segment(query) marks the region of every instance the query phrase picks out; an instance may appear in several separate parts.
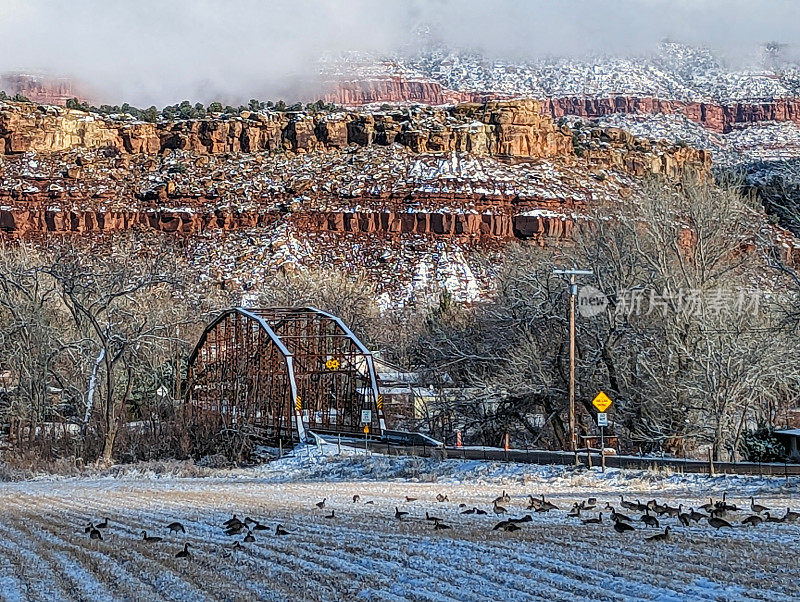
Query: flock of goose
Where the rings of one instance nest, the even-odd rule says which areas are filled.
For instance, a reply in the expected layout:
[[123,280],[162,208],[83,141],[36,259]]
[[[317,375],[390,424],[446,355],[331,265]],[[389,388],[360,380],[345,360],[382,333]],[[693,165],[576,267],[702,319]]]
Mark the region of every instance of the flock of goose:
[[[744,526],[755,527],[763,523],[783,523],[794,522],[800,519],[800,514],[787,507],[784,516],[772,516],[769,508],[760,504],[751,495],[749,507],[740,507],[727,501],[727,494],[723,493],[722,499],[715,501],[710,497],[709,502],[698,507],[699,512],[690,506],[686,512],[682,503],[673,507],[666,503],[660,504],[655,498],[643,504],[639,499],[634,502],[627,500],[621,495],[619,504],[622,509],[640,514],[636,519],[619,511],[608,501],[601,509],[596,498],[591,497],[583,501],[574,503],[566,517],[580,520],[583,525],[610,524],[616,533],[624,533],[638,530],[635,524],[640,523],[643,528],[661,529],[664,522],[669,519],[676,519],[678,524],[687,527],[705,520],[709,526],[717,530],[724,528],[733,528],[737,522]],[[533,521],[532,513],[515,518],[506,518],[495,524],[492,529],[512,532],[521,529],[520,524]],[[538,498],[529,495],[527,509],[539,514],[560,509],[557,505],[547,500],[543,494]],[[492,512],[499,517],[509,514],[505,505],[512,499],[504,492],[492,501]],[[646,537],[646,541],[658,542],[669,540],[672,526],[667,524],[662,532]],[[435,530],[453,528],[426,511],[425,520],[433,522]],[[464,504],[460,504],[460,515],[485,514],[490,512],[475,507],[469,508]],[[395,518],[401,520],[410,514],[395,506]],[[447,501],[447,497],[440,494],[436,501]],[[602,518],[605,510],[610,518],[610,523]],[[597,511],[596,515],[588,517],[583,513]],[[414,502],[416,498],[407,497],[406,502]]]
[[[740,507],[727,501],[727,493],[717,502],[711,498],[708,503],[698,506],[698,511],[690,506],[686,512],[683,505],[671,506],[653,499],[643,503],[638,499],[634,502],[627,500],[621,494],[619,505],[623,510],[639,513],[639,517],[635,518],[618,511],[609,501],[602,508],[595,497],[579,502],[575,502],[566,517],[580,520],[583,525],[610,524],[615,531],[620,534],[638,530],[636,524],[641,523],[641,528],[661,529],[667,519],[676,519],[678,524],[687,527],[705,520],[713,529],[732,528],[737,523],[744,527],[756,527],[763,523],[788,523],[800,520],[800,513],[787,508],[783,516],[773,516],[769,508],[757,503],[751,495],[749,506]],[[256,542],[255,533],[268,531],[275,538],[293,534],[280,523],[273,528],[249,517],[240,520],[235,514],[220,526],[228,537],[244,536],[241,542],[237,540],[221,549],[223,557],[230,557],[232,552],[245,548],[241,544]],[[518,517],[507,517],[511,497],[505,491],[493,500],[491,511],[459,503],[459,515],[493,515],[503,518],[492,527],[492,531],[514,532],[521,529],[521,524],[534,521],[531,513]],[[526,509],[539,514],[561,509],[542,495],[538,498],[529,495]],[[101,523],[89,522],[84,531],[93,540],[103,540],[102,532],[109,528],[109,519],[105,518]],[[431,523],[434,531],[450,530],[454,528],[426,509],[424,521]],[[669,540],[672,526],[667,524],[662,532],[646,537],[645,541],[658,542]],[[424,520],[395,505],[394,519],[401,521],[411,519]],[[148,534],[146,530],[141,530],[142,541],[152,545],[164,542],[164,537]],[[187,534],[183,523],[175,521],[164,527],[171,534]],[[190,560],[192,543],[185,542],[182,549],[175,553],[176,558]],[[441,503],[450,502],[447,495],[438,494],[436,500]],[[326,510],[326,498],[314,505],[319,510]],[[332,508],[323,518],[336,519],[335,512]],[[361,502],[361,497],[357,494],[352,497],[353,505]],[[409,504],[419,500],[406,495],[405,503]],[[610,522],[604,520],[604,514],[610,517]],[[375,504],[372,500],[364,504]],[[589,517],[584,513],[595,513]]]
[[[246,533],[241,542],[250,543],[255,541],[254,531],[271,531],[273,529],[247,516],[242,522],[234,513],[232,518],[223,523],[222,527],[227,536],[234,536]],[[83,531],[93,540],[103,541],[102,531],[106,530],[110,525],[108,517],[101,522],[96,524],[90,522]],[[175,521],[165,527],[170,534],[186,534],[186,529],[182,523]],[[164,543],[164,537],[147,534],[146,530],[141,530],[142,541],[151,544]],[[176,558],[190,560],[193,554],[188,549],[195,546],[185,541],[183,549],[174,554]],[[223,557],[229,557],[232,551],[242,549],[241,543],[237,540],[231,546],[223,547]],[[273,531],[275,536],[283,536],[291,534],[279,523]],[[329,518],[333,518],[332,511]]]

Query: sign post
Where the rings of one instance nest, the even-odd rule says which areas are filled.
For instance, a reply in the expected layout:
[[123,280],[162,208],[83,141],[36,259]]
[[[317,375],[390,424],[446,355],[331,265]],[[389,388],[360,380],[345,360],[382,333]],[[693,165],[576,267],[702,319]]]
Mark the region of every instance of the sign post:
[[604,429],[608,424],[608,417],[606,411],[613,403],[611,399],[602,391],[592,400],[593,405],[597,408],[598,412],[597,417],[597,424],[600,429],[601,467],[601,471],[605,473],[605,452]]
[[368,438],[372,416],[371,410],[366,410],[362,409],[361,416],[361,422],[364,426],[363,425],[363,430],[365,438],[365,452],[368,456]]

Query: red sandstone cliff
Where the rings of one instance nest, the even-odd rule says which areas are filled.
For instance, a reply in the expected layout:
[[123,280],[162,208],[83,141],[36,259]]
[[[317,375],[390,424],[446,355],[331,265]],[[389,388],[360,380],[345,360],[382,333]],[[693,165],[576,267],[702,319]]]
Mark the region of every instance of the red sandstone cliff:
[[[154,123],[111,121],[82,112],[10,102],[0,112],[0,153],[8,156],[0,164],[0,232],[16,237],[56,233],[108,233],[135,227],[186,234],[253,228],[288,222],[302,231],[393,236],[407,234],[474,240],[562,240],[570,235],[572,213],[580,213],[592,196],[584,183],[603,169],[627,177],[656,173],[675,178],[687,170],[708,171],[711,154],[693,148],[646,143],[617,128],[559,129],[535,100],[465,103],[454,107],[371,113],[358,111],[311,115],[300,113],[244,114],[238,117]],[[488,162],[547,164],[540,193],[490,192],[501,188],[492,184],[482,193],[424,192],[404,170],[415,153],[448,153],[454,151],[498,158]],[[293,177],[283,183],[272,177],[269,189],[253,188],[250,174],[262,171],[274,157],[295,157],[300,167],[306,153],[329,157],[334,170],[359,158],[357,147],[392,147],[362,153],[397,156],[399,177],[410,180],[379,192],[340,193],[340,184],[327,185],[325,172],[319,172],[312,192],[310,179],[295,182],[292,167],[284,167]],[[161,159],[179,154],[184,171],[171,171],[178,163]],[[573,139],[580,145],[580,157],[573,146]]]
[[[608,97],[559,97],[540,100],[542,111],[555,119],[569,114],[593,119],[615,113],[680,114],[714,131],[728,133],[736,124],[753,123],[764,121],[791,121],[800,124],[800,98],[780,98],[763,102],[735,102],[724,104],[709,102],[691,102],[650,97],[629,97],[620,95]],[[479,102],[496,99],[508,99],[507,95],[491,92],[461,91],[447,90],[438,82],[431,80],[408,80],[398,77],[351,81],[338,83],[325,97],[326,101],[349,106],[355,106],[374,103],[400,103],[411,102],[437,105],[446,103]]]
[[77,98],[81,101],[86,101],[86,93],[81,91],[70,78],[54,78],[45,76],[16,73],[0,74],[0,89],[12,96],[16,94],[21,94],[33,102],[43,104],[65,106],[67,101],[72,98]]

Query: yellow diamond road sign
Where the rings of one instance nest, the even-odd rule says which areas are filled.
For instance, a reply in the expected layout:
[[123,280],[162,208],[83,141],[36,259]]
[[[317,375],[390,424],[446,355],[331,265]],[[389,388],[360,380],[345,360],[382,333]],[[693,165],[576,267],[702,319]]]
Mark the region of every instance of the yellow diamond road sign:
[[611,406],[613,402],[605,393],[601,391],[593,400],[592,402],[599,412],[604,412]]

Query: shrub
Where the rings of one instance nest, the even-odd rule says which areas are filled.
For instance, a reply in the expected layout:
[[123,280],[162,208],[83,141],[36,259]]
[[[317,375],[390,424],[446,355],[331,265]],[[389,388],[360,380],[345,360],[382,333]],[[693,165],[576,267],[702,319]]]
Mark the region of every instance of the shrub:
[[757,462],[779,462],[784,460],[786,456],[785,448],[775,436],[772,428],[767,426],[761,426],[756,429],[745,432],[742,439],[741,450],[744,456],[748,461]]

